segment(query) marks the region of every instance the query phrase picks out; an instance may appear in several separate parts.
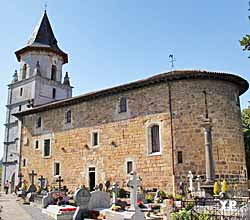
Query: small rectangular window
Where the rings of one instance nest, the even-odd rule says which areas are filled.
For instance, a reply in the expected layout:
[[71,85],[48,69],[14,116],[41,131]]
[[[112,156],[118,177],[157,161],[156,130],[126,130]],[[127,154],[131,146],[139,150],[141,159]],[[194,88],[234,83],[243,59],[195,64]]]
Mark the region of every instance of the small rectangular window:
[[23,94],[23,88],[20,88],[20,96],[24,95]]
[[159,130],[159,126],[157,125],[153,125],[151,128],[151,151],[152,153],[159,152],[160,152],[160,141]]
[[59,162],[55,162],[54,165],[54,176],[60,175],[60,163]]
[[98,132],[93,132],[92,135],[92,146],[97,146],[99,144],[98,141]]
[[127,164],[127,174],[131,173],[133,170],[133,162],[132,161],[128,161]]
[[183,158],[182,151],[178,151],[177,154],[177,162],[178,164],[183,163]]
[[52,98],[55,99],[56,97],[56,90],[57,89],[53,88],[52,93]]
[[44,157],[46,157],[50,156],[50,149],[51,145],[50,147],[51,142],[50,144],[50,139],[46,139],[45,141],[44,139]]
[[39,147],[39,141],[37,139],[35,142],[35,149],[38,149]]
[[22,109],[22,105],[19,105],[19,111],[23,110]]
[[123,96],[120,100],[120,111],[118,112],[122,113],[127,112],[127,99],[124,97]]
[[26,159],[23,159],[23,167],[27,166],[26,165]]
[[71,114],[72,116],[71,110],[68,110],[66,113],[65,117],[66,121],[66,125],[68,123],[71,123]]
[[36,128],[40,128],[41,126],[41,117],[39,116],[36,120]]

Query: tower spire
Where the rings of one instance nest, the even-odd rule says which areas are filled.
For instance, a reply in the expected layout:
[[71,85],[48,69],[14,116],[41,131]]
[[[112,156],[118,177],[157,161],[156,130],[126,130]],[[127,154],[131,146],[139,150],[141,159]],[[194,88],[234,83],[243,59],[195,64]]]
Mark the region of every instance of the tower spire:
[[34,30],[32,34],[25,47],[15,52],[18,59],[18,61],[20,61],[20,57],[22,53],[28,50],[37,50],[35,49],[50,51],[54,52],[62,56],[65,64],[66,63],[68,62],[68,58],[67,54],[60,49],[57,43],[57,41],[53,32],[46,10],[45,9],[44,13],[35,29]]

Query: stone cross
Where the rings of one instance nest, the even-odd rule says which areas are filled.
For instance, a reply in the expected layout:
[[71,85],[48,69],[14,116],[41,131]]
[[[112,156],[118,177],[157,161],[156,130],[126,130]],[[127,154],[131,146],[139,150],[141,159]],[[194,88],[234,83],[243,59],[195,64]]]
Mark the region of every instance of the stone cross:
[[113,199],[112,204],[116,204],[117,203],[118,191],[118,184],[116,183],[114,183],[112,187],[113,197]]
[[45,179],[41,174],[40,178],[37,179],[40,181],[40,186],[42,190],[45,188]]
[[201,179],[199,175],[198,175],[196,179],[197,183],[197,191],[201,191]]
[[29,175],[31,176],[31,184],[34,185],[34,177],[38,174],[34,172],[34,170],[32,170],[32,171]]
[[138,179],[136,173],[137,175],[136,171],[133,171],[130,173],[131,177],[127,184],[127,186],[131,188],[130,193],[130,201],[131,205],[129,209],[131,211],[135,211],[137,208],[137,188],[141,186],[140,180]]
[[64,181],[60,175],[56,181],[56,183],[57,181],[59,185],[59,189],[61,189],[61,183]]
[[189,189],[192,193],[193,191],[193,175],[191,171],[190,172],[189,170],[187,178],[188,176],[189,179]]

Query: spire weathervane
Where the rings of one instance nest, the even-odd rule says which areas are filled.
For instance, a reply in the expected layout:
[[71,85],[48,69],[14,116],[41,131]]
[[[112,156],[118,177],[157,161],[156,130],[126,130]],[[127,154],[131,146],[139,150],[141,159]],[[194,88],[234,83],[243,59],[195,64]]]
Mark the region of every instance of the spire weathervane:
[[169,57],[170,60],[169,61],[171,64],[171,72],[174,68],[174,63],[176,60],[173,54],[170,54]]

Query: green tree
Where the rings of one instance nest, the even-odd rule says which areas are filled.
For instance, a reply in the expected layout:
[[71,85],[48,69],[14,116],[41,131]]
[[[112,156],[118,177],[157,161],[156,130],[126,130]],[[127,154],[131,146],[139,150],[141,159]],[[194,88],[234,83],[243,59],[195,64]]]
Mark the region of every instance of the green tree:
[[[250,50],[250,35],[248,34],[246,34],[240,41],[240,45],[242,46],[244,51],[246,50]],[[250,6],[250,0],[249,2],[249,8]],[[250,11],[250,7],[248,10]],[[249,18],[250,20],[250,15]],[[250,56],[249,57],[250,59]]]
[[248,174],[250,174],[250,108],[245,108],[247,109],[243,109],[242,114],[243,133],[244,135],[245,150],[246,154],[246,162]]
[[240,40],[240,44],[243,48],[243,50],[250,50],[250,35],[247,34],[247,35],[242,38],[242,40]]

